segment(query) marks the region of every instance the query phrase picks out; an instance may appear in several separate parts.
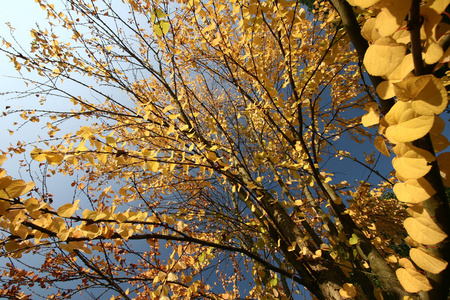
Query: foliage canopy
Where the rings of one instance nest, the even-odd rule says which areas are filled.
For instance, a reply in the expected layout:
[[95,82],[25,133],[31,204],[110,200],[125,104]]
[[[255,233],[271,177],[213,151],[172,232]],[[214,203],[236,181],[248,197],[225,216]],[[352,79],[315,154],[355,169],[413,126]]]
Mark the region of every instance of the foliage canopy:
[[[445,299],[449,289],[449,207],[445,187],[450,185],[450,154],[444,151],[450,143],[442,133],[446,122],[438,116],[448,107],[447,76],[439,76],[448,65],[449,25],[441,20],[450,1],[338,0],[316,1],[310,14],[299,1],[150,1],[66,0],[64,8],[42,0],[35,0],[48,15],[48,27],[31,28],[32,43],[27,50],[4,38],[2,52],[6,54],[30,86],[29,95],[37,95],[41,103],[56,97],[67,101],[68,111],[22,110],[19,115],[28,123],[48,119],[48,140],[20,142],[2,151],[1,159],[26,152],[35,162],[24,167],[43,171],[30,182],[8,176],[2,168],[0,174],[0,218],[2,255],[10,260],[3,269],[1,296],[24,300],[40,293],[51,299],[68,298],[80,293],[88,297],[109,297],[113,299],[294,299],[299,294],[320,299],[366,298],[371,299]],[[45,178],[62,175],[74,177],[75,197],[51,202],[51,188]],[[340,176],[341,160],[365,168],[370,175],[360,178]],[[369,145],[384,155],[391,156],[394,171],[377,165],[379,155],[374,152],[361,156]],[[85,123],[73,132],[65,131],[64,122],[75,118]],[[26,257],[39,253],[43,260],[31,266]]]

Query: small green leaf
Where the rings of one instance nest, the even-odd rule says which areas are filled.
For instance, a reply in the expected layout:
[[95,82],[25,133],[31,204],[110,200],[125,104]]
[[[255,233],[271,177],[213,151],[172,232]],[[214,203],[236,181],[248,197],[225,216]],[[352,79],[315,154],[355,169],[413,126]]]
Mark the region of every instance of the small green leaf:
[[357,244],[359,239],[358,238],[356,234],[352,234],[352,236],[349,240],[349,244],[351,245],[355,245]]

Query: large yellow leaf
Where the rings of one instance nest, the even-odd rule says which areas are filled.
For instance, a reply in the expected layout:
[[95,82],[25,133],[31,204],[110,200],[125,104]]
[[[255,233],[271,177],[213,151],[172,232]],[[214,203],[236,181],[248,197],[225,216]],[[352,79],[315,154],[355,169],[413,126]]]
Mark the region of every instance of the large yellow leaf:
[[381,37],[375,28],[375,23],[376,19],[375,18],[371,18],[366,21],[361,29],[361,35],[368,41],[372,43],[373,43]]
[[428,0],[426,4],[427,6],[436,11],[436,13],[440,15],[441,14],[443,13],[449,4],[449,0]]
[[437,78],[433,75],[422,75],[424,76],[410,77],[400,82],[394,84],[394,90],[396,95],[400,100],[407,101],[413,100],[411,106],[414,110],[416,112],[421,115],[433,115],[442,113],[447,106],[448,102],[446,90],[440,79]]
[[426,51],[424,56],[424,60],[426,64],[433,64],[439,61],[444,54],[443,48],[437,43],[431,43],[428,47]]
[[[407,142],[411,142],[420,138],[426,135],[431,129],[433,125],[434,121],[434,115],[420,115],[410,108],[403,111],[399,111],[401,114],[399,118],[396,123],[389,123],[390,126],[386,128],[385,136],[392,142],[396,143],[400,142],[404,143]],[[395,104],[391,109],[391,111],[396,108]]]
[[386,6],[382,8],[380,13],[377,15],[376,20],[375,27],[380,35],[384,37],[392,35],[403,23],[408,12],[411,7],[412,0],[404,0],[400,1],[396,0],[386,0],[382,3]]
[[404,222],[404,226],[411,238],[418,242],[422,244],[429,245],[433,245],[439,243],[444,240],[447,236],[434,222],[429,216],[422,216],[420,217],[411,217],[407,218]]
[[395,96],[395,94],[392,82],[388,81],[383,81],[376,87],[376,91],[379,97],[384,100],[389,99]]
[[72,217],[72,216],[79,207],[78,203],[79,205],[80,200],[76,200],[72,205],[72,203],[68,203],[63,205],[59,208],[58,207],[57,214],[61,217],[67,217],[65,218]]
[[21,180],[12,180],[10,184],[4,190],[7,195],[10,199],[19,197],[31,191],[34,187],[34,182],[30,182],[26,183],[25,181]]
[[381,0],[348,0],[349,4],[353,6],[358,6],[364,9],[365,8],[369,7],[375,4]]
[[431,169],[431,165],[427,159],[420,155],[416,151],[410,150],[404,155],[400,157],[394,157],[392,163],[394,168],[401,177],[407,179],[417,179],[422,177],[426,175]]
[[413,55],[410,53],[406,55],[405,55],[402,60],[400,64],[395,68],[395,70],[388,75],[387,78],[390,82],[398,82],[402,80],[408,76],[414,69]]
[[439,166],[440,172],[443,182],[445,186],[450,187],[450,152],[444,152],[446,153],[442,153],[437,157],[437,161]]
[[364,64],[367,70],[371,75],[378,76],[383,76],[387,75],[396,69],[396,68],[402,61],[405,55],[406,51],[406,46],[402,44],[397,44],[393,39],[389,38],[379,38],[374,44],[370,45],[365,54],[364,59]]
[[408,292],[412,293],[416,293],[420,291],[428,291],[432,289],[432,287],[429,282],[427,278],[416,270],[400,268],[396,270],[396,275],[404,289]]
[[438,258],[434,256],[423,248],[412,248],[410,251],[410,256],[411,258],[417,266],[426,271],[435,274],[442,272],[446,268],[448,264],[445,260]]
[[393,190],[396,195],[398,200],[402,202],[411,203],[419,203],[427,200],[433,196],[436,192],[432,186],[428,182],[425,178],[420,178],[418,179],[411,179],[404,182],[399,182],[394,185]]

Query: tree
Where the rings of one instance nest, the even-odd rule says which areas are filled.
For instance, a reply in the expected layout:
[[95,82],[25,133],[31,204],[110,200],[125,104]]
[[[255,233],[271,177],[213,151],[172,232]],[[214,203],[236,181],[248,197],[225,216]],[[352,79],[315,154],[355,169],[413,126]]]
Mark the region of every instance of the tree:
[[[48,116],[49,140],[34,144],[29,154],[43,171],[42,187],[1,174],[0,207],[3,255],[11,258],[3,274],[2,296],[16,299],[42,291],[50,298],[67,298],[80,292],[91,298],[102,297],[133,299],[232,299],[236,298],[293,299],[306,288],[317,299],[367,298],[372,299],[445,299],[449,289],[448,258],[449,209],[444,184],[448,185],[448,152],[434,156],[450,144],[441,133],[446,123],[438,116],[447,106],[446,78],[432,75],[447,61],[447,25],[440,21],[449,1],[348,1],[317,1],[310,16],[297,1],[180,1],[175,3],[129,0],[125,2],[68,0],[64,10],[44,1],[37,1],[48,14],[49,27],[31,29],[33,40],[29,52],[5,39],[2,51],[9,56],[19,72],[42,75],[43,80],[25,79],[42,102],[53,96],[70,101],[70,111],[24,110],[21,115],[27,121],[37,122]],[[44,178],[59,175],[83,174],[73,184],[84,197],[64,200],[64,205],[52,206]],[[378,177],[361,178],[353,185],[338,177],[337,161],[344,159],[362,166]],[[361,159],[353,153],[370,141],[385,155],[396,155],[392,162],[396,173],[377,166],[374,152]],[[91,123],[71,133],[58,134],[62,121],[79,118]],[[2,162],[10,155],[28,151],[24,142],[3,151]],[[37,267],[24,261],[28,253],[43,254],[43,263]],[[400,256],[399,245],[409,248],[409,258]],[[63,38],[69,31],[72,36],[70,43]],[[364,108],[367,112],[361,119],[358,110]],[[366,81],[364,69],[369,73],[371,84]],[[387,197],[393,189],[397,197]]]

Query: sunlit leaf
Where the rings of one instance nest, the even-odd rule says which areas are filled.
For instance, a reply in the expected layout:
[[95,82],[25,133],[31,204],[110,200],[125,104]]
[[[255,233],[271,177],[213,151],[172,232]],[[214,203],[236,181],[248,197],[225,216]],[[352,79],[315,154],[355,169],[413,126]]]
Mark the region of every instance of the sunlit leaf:
[[370,45],[365,54],[364,59],[364,64],[367,70],[371,75],[378,76],[383,76],[388,74],[395,70],[395,69],[402,61],[406,53],[406,46],[402,44],[397,44],[393,39],[389,38],[379,38],[374,44]]
[[432,287],[429,282],[426,276],[422,275],[422,274],[415,270],[411,269],[397,268],[396,273],[397,277],[405,290],[411,293],[416,293],[420,291],[428,291],[432,289]]
[[[402,104],[404,101],[398,101],[385,116],[385,119],[389,125],[386,130],[385,134],[388,139],[393,142],[410,142],[418,139],[426,135],[432,128],[434,121],[434,115],[420,115],[412,108],[410,103]],[[405,105],[410,107],[405,107]]]
[[420,155],[416,151],[410,150],[404,155],[400,157],[394,157],[392,163],[394,168],[399,174],[402,178],[409,179],[417,179],[422,177],[426,175],[431,169],[431,165],[427,159]]
[[409,235],[416,241],[422,244],[429,245],[433,245],[439,243],[444,240],[447,236],[434,222],[430,217],[426,215],[420,216],[407,218],[404,222],[404,226]]
[[395,94],[400,100],[407,101],[413,100],[410,105],[418,115],[430,115],[439,114],[444,111],[448,103],[447,92],[440,79],[439,79],[432,75],[423,75],[425,76],[410,77],[398,83],[394,83]]
[[67,203],[63,205],[57,210],[57,214],[61,217],[65,217],[68,218],[73,216],[73,215],[79,207],[79,204],[80,200],[76,200],[73,204],[71,203]]
[[386,6],[382,8],[380,13],[377,15],[376,20],[375,27],[378,31],[381,36],[384,37],[392,35],[403,23],[406,15],[409,11],[411,7],[412,0],[404,0],[400,1],[394,0],[388,0],[383,3]]
[[411,258],[417,266],[426,271],[435,274],[437,274],[441,272],[447,267],[448,263],[444,260],[440,258],[434,256],[423,248],[412,248],[410,251],[410,256]]
[[365,8],[369,7],[375,4],[381,0],[348,0],[349,4],[353,6],[358,6],[364,9]]
[[437,192],[433,188],[428,182],[425,178],[420,178],[418,179],[411,179],[404,182],[399,182],[394,185],[393,190],[396,195],[398,200],[403,202],[410,203],[419,203],[427,200],[433,196]]

